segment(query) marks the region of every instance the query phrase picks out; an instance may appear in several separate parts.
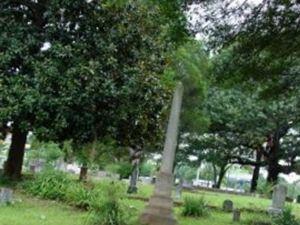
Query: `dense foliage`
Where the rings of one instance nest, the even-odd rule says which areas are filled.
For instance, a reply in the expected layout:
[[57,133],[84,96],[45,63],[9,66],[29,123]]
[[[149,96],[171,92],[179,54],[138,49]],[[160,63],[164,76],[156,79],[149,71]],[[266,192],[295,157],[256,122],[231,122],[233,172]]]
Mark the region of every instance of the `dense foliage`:
[[33,131],[40,140],[50,140],[61,143],[66,140],[72,140],[75,149],[80,149],[108,135],[123,146],[131,146],[152,144],[160,140],[164,118],[165,106],[169,99],[169,92],[171,81],[165,82],[163,76],[169,54],[185,38],[184,17],[177,3],[159,2],[154,1],[150,4],[140,1],[83,1],[74,3],[74,1],[13,1],[7,0],[1,2],[0,72],[1,111],[0,120],[3,126],[12,121],[12,131],[16,144],[12,145],[6,168],[6,175],[19,178],[22,163],[23,153],[27,131]]

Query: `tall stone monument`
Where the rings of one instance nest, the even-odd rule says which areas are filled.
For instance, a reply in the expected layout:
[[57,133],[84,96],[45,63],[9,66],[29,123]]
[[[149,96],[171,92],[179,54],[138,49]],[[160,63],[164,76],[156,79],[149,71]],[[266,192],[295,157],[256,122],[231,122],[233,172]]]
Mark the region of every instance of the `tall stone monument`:
[[173,201],[171,196],[172,192],[173,180],[173,173],[172,175],[175,153],[175,151],[177,146],[178,130],[180,113],[182,101],[183,91],[183,85],[179,82],[176,87],[173,98],[170,116],[167,130],[165,143],[163,152],[162,163],[157,179],[153,196],[150,198],[149,203],[144,212],[140,218],[140,223],[147,225],[173,225],[177,223],[173,215],[172,209],[173,207]]
[[272,205],[269,207],[268,212],[271,214],[280,214],[282,211],[284,207],[285,203],[285,201],[287,193],[287,187],[279,184],[279,185],[274,186],[273,190],[272,201]]

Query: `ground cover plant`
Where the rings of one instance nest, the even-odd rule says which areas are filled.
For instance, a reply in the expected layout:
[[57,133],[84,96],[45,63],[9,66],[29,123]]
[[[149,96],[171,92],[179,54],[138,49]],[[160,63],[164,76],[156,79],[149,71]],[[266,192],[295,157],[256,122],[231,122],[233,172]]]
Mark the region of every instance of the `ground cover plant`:
[[195,217],[201,217],[208,216],[209,214],[209,210],[207,206],[207,204],[204,198],[205,197],[196,197],[188,196],[184,198],[184,202],[182,208],[183,208],[182,213],[183,216],[188,217],[188,216]]
[[[11,217],[9,221],[15,221],[10,224],[19,225],[17,216],[19,212],[15,209],[27,207],[27,204],[36,204],[37,206],[30,206],[32,212],[23,216],[33,217],[29,219],[34,224],[36,219],[35,215],[40,212],[49,201],[42,201],[40,198],[56,200],[49,203],[55,204],[50,206],[52,207],[49,212],[55,211],[57,207],[64,207],[79,213],[81,224],[126,225],[138,225],[138,219],[147,203],[147,202],[135,199],[131,199],[125,194],[126,186],[123,182],[108,180],[87,183],[79,182],[71,176],[66,176],[62,179],[62,173],[55,171],[47,171],[38,175],[35,179],[26,181],[19,187],[23,187],[26,195],[18,193],[16,198],[16,202],[10,207],[4,208],[9,213],[16,212],[16,215]],[[247,207],[251,199],[255,202],[263,201],[263,204],[258,205],[258,209],[267,209],[263,206],[270,204],[270,199],[264,199],[247,196],[240,196],[221,193],[207,192],[201,192],[191,193],[184,191],[183,196],[184,201],[183,205],[174,209],[175,213],[180,225],[217,225],[221,224],[228,225],[232,223],[232,214],[220,211],[223,199],[232,199],[235,205]],[[253,212],[242,212],[242,217],[241,222],[236,224],[250,224],[254,221],[258,220],[263,221],[269,221],[270,219],[265,213]],[[139,185],[140,191],[137,195],[150,195],[153,189],[152,185]],[[50,216],[44,215],[49,220],[45,225],[52,224],[52,221],[57,221]],[[208,210],[206,204],[216,205],[218,209],[210,209],[207,215]],[[0,221],[5,221],[9,219],[5,215],[0,213]],[[51,191],[58,190],[60,186],[62,191],[55,195]],[[74,208],[67,207],[67,205],[77,206]],[[38,196],[40,200],[34,198],[33,196]],[[78,206],[82,211],[78,212]],[[60,224],[64,225],[64,219]],[[65,215],[58,215],[59,218]],[[68,225],[68,221],[66,221],[65,225]],[[40,210],[39,204],[42,205]],[[17,200],[22,198],[22,201]],[[44,218],[43,213],[41,218]]]
[[[259,211],[264,210],[266,210],[271,204],[271,199],[269,198],[254,196],[235,195],[226,193],[213,192],[201,190],[196,190],[192,192],[185,190],[187,191],[183,191],[182,196],[183,199],[188,196],[194,197],[205,196],[205,200],[207,201],[207,205],[221,208],[223,203],[226,199],[231,199],[234,203],[234,207],[241,208],[239,209],[248,208]],[[135,196],[142,197],[150,197],[153,191],[153,186],[151,185],[144,185],[140,184],[139,187],[139,193]],[[300,204],[296,204],[292,203],[293,208],[293,212],[300,217]],[[173,194],[175,195],[174,191]]]
[[[20,193],[16,193],[16,202],[10,206],[0,208],[0,225],[24,225],[24,221],[30,225],[58,225],[56,224],[65,225],[86,225],[90,214],[84,210],[79,210],[75,208],[72,208],[61,202],[44,200]],[[191,217],[183,217],[181,214],[183,209],[175,207],[175,214],[180,225],[231,225],[232,223],[232,215],[228,213],[224,213],[220,211],[212,211],[211,216],[198,219]],[[123,199],[122,201],[129,206],[133,213],[132,216],[128,222],[132,225],[140,225],[137,221],[138,217],[146,205],[146,203],[142,201],[129,199]],[[263,215],[252,213],[243,214],[241,223],[236,223],[237,225],[246,223],[246,222],[254,219],[260,217],[266,220],[265,215]]]

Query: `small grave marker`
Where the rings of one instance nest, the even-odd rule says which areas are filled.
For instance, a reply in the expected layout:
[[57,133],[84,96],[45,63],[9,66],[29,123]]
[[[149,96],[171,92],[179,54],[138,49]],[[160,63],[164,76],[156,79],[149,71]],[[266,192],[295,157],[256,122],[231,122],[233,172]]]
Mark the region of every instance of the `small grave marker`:
[[228,212],[232,212],[233,210],[233,202],[230,200],[225,200],[223,203],[223,211]]
[[0,204],[8,204],[12,203],[12,199],[13,193],[12,189],[8,188],[1,188],[0,191]]
[[234,209],[233,212],[233,222],[239,222],[240,221],[241,211],[238,209]]

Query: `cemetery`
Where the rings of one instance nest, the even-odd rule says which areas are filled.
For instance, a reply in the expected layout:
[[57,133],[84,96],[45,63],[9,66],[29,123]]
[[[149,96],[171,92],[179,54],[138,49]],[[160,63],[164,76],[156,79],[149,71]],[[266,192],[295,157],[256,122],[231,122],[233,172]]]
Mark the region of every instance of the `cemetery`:
[[0,5],[0,225],[292,225],[300,225],[300,1],[272,0],[113,0],[1,0]]

